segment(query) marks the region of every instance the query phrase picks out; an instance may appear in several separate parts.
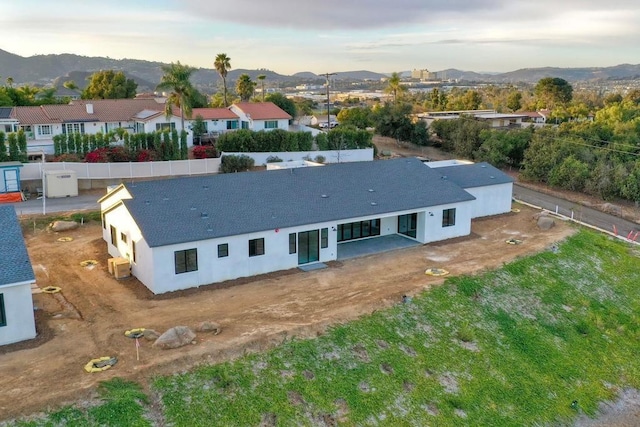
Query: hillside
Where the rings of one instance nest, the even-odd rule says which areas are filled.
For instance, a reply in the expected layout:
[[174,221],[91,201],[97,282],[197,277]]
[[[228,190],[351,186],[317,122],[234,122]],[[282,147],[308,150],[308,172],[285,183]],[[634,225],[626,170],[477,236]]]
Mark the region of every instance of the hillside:
[[[90,57],[71,54],[54,54],[23,57],[0,49],[0,75],[3,79],[11,76],[16,84],[27,84],[44,85],[51,84],[57,79],[64,81],[67,75],[89,75],[96,71],[107,69],[120,70],[138,83],[141,90],[152,90],[162,77],[162,63],[135,59],[114,59],[106,57]],[[449,69],[438,71],[439,78],[476,82],[502,83],[511,82],[525,82],[534,83],[545,77],[561,77],[571,82],[593,80],[634,79],[640,77],[640,64],[623,64],[609,67],[559,68],[555,67],[527,68],[504,73],[480,73],[455,69]],[[260,73],[266,75],[266,81],[283,85],[322,80],[322,76],[308,71],[287,75],[264,69],[251,70],[245,69],[232,69],[227,76],[228,81],[235,81],[241,73],[247,73],[254,81]],[[199,68],[193,76],[193,82],[200,90],[211,91],[217,87],[220,77],[213,68]],[[340,80],[354,80],[358,81],[369,80],[377,81],[389,75],[363,70],[339,71],[331,79]],[[85,86],[83,79],[74,80],[81,87]],[[408,71],[401,74],[407,77]]]

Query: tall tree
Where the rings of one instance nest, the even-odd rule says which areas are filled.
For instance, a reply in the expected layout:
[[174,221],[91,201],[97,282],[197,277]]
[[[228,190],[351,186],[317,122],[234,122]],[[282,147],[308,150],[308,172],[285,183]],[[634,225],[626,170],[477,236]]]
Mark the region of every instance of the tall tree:
[[280,93],[272,93],[267,96],[266,99],[267,102],[271,102],[273,103],[286,112],[294,118],[296,117],[297,113],[297,108],[295,102],[287,97]]
[[387,82],[387,86],[384,92],[392,94],[393,98],[393,102],[396,103],[400,95],[406,90],[405,86],[401,84],[401,77],[399,73],[393,72],[391,76]]
[[262,102],[266,101],[265,100],[265,82],[266,76],[265,74],[261,74],[257,76],[257,78],[261,84],[261,94]]
[[12,88],[14,83],[14,79],[11,77],[7,77],[6,80],[6,84],[11,88]]
[[549,77],[539,80],[534,89],[540,107],[552,108],[557,105],[565,105],[571,101],[573,93],[573,88],[567,81],[561,78],[556,78]]
[[192,98],[194,89],[190,80],[192,75],[196,69],[190,66],[181,64],[178,60],[178,63],[162,66],[163,75],[156,89],[166,90],[170,90],[171,92],[166,101],[166,113],[168,118],[171,114],[173,105],[181,109],[181,129],[185,130],[184,121],[185,115],[190,118],[192,109]]
[[[127,79],[125,75],[122,71],[116,72],[113,70],[104,70],[92,74],[89,78],[89,83],[82,93],[82,99],[117,99],[132,98],[136,96],[137,83],[132,79]],[[65,87],[72,89],[77,88],[74,82],[65,82]]]
[[226,79],[228,72],[231,68],[230,62],[231,58],[228,57],[226,53],[221,53],[216,56],[214,64],[216,70],[223,80],[224,105],[226,107],[228,106],[227,93],[227,88]]
[[255,87],[255,82],[253,82],[248,74],[243,73],[239,77],[236,83],[236,92],[240,97],[242,101],[249,101],[254,93]]

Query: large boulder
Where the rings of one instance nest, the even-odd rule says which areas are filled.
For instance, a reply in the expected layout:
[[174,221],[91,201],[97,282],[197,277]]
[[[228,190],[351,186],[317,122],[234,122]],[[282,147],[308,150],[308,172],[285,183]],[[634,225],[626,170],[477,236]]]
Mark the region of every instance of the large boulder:
[[221,327],[218,323],[211,321],[203,321],[196,327],[196,331],[199,332],[213,332],[214,335],[218,335],[221,331]]
[[548,216],[540,216],[537,221],[537,226],[542,230],[548,230],[555,226],[555,220],[552,218]]
[[184,326],[177,326],[168,330],[164,333],[154,342],[153,347],[164,349],[172,349],[181,347],[192,343],[196,337],[195,333],[188,327]]
[[79,227],[78,223],[74,221],[64,221],[60,220],[54,222],[50,224],[50,227],[52,231],[57,232],[66,231],[75,229]]

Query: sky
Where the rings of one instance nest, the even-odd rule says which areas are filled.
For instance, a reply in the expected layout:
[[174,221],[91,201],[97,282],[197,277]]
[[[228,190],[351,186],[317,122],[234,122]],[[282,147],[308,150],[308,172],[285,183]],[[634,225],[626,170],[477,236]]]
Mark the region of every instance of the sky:
[[170,62],[179,61],[193,66],[211,68],[216,54],[227,53],[234,69],[267,69],[283,74],[307,71],[317,73],[364,70],[386,73],[416,69],[441,70],[451,68],[483,72],[505,72],[522,68],[608,66],[625,63],[640,64],[640,0],[355,0],[156,0],[152,1],[120,0],[22,0],[4,3],[0,17],[1,39],[0,48],[22,56],[61,53]]

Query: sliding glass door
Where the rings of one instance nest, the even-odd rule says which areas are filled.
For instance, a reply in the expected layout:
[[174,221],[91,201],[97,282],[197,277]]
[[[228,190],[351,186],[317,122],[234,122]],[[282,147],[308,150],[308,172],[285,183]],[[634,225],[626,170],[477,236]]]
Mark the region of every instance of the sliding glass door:
[[311,230],[313,231],[299,232],[298,235],[298,264],[305,264],[319,261],[319,230]]

